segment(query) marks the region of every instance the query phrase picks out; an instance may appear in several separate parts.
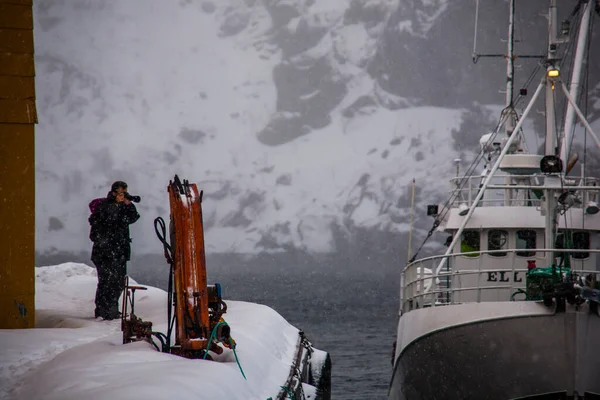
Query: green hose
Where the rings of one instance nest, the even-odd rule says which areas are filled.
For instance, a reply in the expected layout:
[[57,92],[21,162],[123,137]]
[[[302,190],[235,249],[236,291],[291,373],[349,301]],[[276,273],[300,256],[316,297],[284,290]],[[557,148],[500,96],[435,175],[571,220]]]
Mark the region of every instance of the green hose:
[[222,325],[227,325],[227,323],[222,321],[219,321],[214,327],[210,337],[207,345],[207,349],[205,351],[205,355],[204,353],[203,359],[207,359],[206,358],[208,354],[208,349],[216,336],[217,328]]
[[[205,360],[208,354],[208,348],[215,338],[216,336],[217,328],[222,325],[228,325],[227,323],[223,321],[219,321],[215,326],[212,331],[210,338],[207,345],[207,348],[203,357]],[[232,347],[237,364],[241,372],[241,373],[245,380],[247,380],[238,358],[237,354],[235,350],[235,346],[232,342],[231,336],[230,338],[230,343]]]
[[[235,349],[235,345],[232,344],[232,347],[236,361],[241,372],[241,373],[245,380],[247,380],[247,379],[241,366],[239,362],[237,354]],[[231,340],[231,338],[229,339]],[[231,343],[231,341],[229,342]]]

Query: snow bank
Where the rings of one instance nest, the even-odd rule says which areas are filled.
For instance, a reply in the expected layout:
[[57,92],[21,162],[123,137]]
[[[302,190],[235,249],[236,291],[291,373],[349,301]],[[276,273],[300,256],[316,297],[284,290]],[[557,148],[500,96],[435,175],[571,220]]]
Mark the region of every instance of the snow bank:
[[[25,330],[0,330],[0,398],[19,399],[106,399],[137,398],[154,399],[177,398],[212,399],[263,399],[275,397],[286,380],[298,341],[298,331],[271,308],[256,304],[237,301],[227,301],[228,311],[224,316],[237,343],[237,354],[247,379],[243,378],[232,351],[227,349],[215,361],[191,360],[157,352],[150,344],[143,342],[121,345],[120,321],[103,321],[93,319],[96,278],[95,270],[84,264],[66,263],[61,265],[36,268],[36,328]],[[136,291],[136,315],[153,322],[155,331],[166,332],[166,292],[149,286],[147,292]]]

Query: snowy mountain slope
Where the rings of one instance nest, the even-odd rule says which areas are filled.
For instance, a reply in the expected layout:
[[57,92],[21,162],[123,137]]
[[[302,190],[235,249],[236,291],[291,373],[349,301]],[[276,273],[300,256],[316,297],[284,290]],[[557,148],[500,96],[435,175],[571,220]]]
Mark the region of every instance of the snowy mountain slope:
[[[388,68],[404,53],[395,50],[387,60],[380,59],[392,32],[397,32],[406,45],[426,41],[454,9],[449,2],[428,0],[408,5],[397,0],[341,1],[330,2],[293,0],[260,2],[249,0],[191,1],[77,1],[42,0],[35,5],[38,107],[40,123],[37,128],[37,185],[36,228],[38,252],[88,250],[87,203],[93,198],[105,195],[112,180],[126,179],[132,192],[143,196],[139,208],[142,218],[132,228],[135,252],[160,252],[151,221],[157,216],[168,217],[167,183],[176,173],[205,190],[204,212],[209,252],[249,252],[299,249],[314,252],[335,251],[339,243],[351,241],[356,229],[395,233],[407,231],[410,200],[407,189],[413,177],[418,182],[418,210],[444,196],[448,186],[438,180],[453,173],[452,159],[460,156],[466,164],[473,154],[462,141],[481,132],[461,133],[473,116],[472,99],[455,109],[435,107],[430,93],[445,93],[447,84],[432,89],[423,76]],[[385,82],[406,82],[408,96],[400,96],[402,90]],[[421,228],[431,223],[426,219],[417,223]],[[480,128],[486,134],[493,121]]]

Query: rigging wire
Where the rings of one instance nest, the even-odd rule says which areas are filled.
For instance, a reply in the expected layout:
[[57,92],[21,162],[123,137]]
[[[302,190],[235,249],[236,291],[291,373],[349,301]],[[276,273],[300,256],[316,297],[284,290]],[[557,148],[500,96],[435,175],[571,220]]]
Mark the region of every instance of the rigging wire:
[[[573,32],[579,31],[579,21],[576,27],[571,30],[568,44],[563,55],[560,65],[561,70],[563,70],[563,67],[566,62],[566,55],[570,52],[573,43],[576,38],[575,34]],[[568,101],[563,101],[563,111],[561,115],[563,119],[561,122],[564,127],[566,120],[566,111],[568,107]],[[569,64],[568,71],[572,72],[574,64],[574,57],[569,57]],[[562,132],[561,140],[563,140],[567,132]],[[569,87],[573,83],[569,80]],[[571,154],[567,154],[567,160],[570,155]],[[571,142],[573,138],[573,134],[571,140]],[[573,130],[574,132],[574,125]],[[571,149],[571,147],[568,148]]]
[[[577,19],[576,25],[570,32],[569,42],[565,50],[560,64],[561,70],[562,70],[566,59],[566,55],[570,52],[574,42],[577,37],[575,33],[579,31],[580,23],[580,19]],[[569,145],[569,153],[571,152],[574,137],[575,125],[574,123],[570,131],[571,135]],[[570,19],[572,19],[576,13],[580,10],[581,0],[575,7],[568,20],[570,25]],[[568,101],[563,102],[563,126],[566,121],[566,110],[568,106]],[[567,70],[572,71],[574,63],[574,57],[570,57],[569,69]],[[568,132],[562,132],[561,140],[563,140]],[[567,159],[569,160],[570,154],[566,154]],[[569,85],[573,84],[569,81]]]
[[[508,106],[502,109],[500,113],[500,117],[498,122],[492,133],[490,139],[486,142],[485,147],[492,143],[500,129],[504,124],[508,115],[505,111],[518,105],[524,96],[519,94],[515,100],[512,107]],[[481,160],[485,157],[485,153],[482,149],[478,154],[467,170],[463,178],[457,187],[458,190],[455,192],[460,192],[468,181],[469,176],[478,165]],[[524,88],[530,87],[529,86],[541,67],[539,63],[525,83]],[[454,200],[452,197],[458,197],[454,195],[444,203],[443,209],[446,209],[446,214],[448,211],[448,205],[451,206]],[[444,213],[441,218],[443,220]]]
[[[412,257],[410,258],[409,263],[414,262],[419,253],[437,228],[447,215],[455,201],[459,197],[467,183],[468,183],[471,175],[485,156],[485,152],[482,148],[467,170],[457,186],[457,187],[451,194],[442,207],[442,210],[435,219],[433,224],[423,241]],[[484,147],[487,147],[495,138],[497,134],[506,121],[509,113],[504,113],[507,109],[516,107],[525,96],[519,93],[512,106],[507,106],[502,109],[500,113],[500,118],[491,135]],[[541,68],[542,64],[538,63],[536,67],[527,79],[523,88],[527,89]]]
[[[588,40],[587,47],[586,52],[587,50],[585,69],[585,77],[584,79],[585,83],[580,83],[581,88],[576,101],[579,105],[582,101],[586,103],[585,104],[584,115],[588,116],[587,115],[588,88],[589,74],[589,62],[590,46],[591,40]],[[576,124],[573,124],[571,131],[571,135],[569,145],[570,153],[573,148],[573,143],[575,138],[575,134]],[[586,140],[587,130],[584,125],[584,141]],[[588,37],[592,38],[591,37],[592,32],[588,32]],[[586,155],[585,151],[587,151],[584,144],[584,156]],[[594,25],[592,19],[590,26]],[[567,157],[570,157],[570,154],[567,154]]]
[[[485,156],[485,152],[482,148],[471,164],[467,169],[464,175],[442,207],[442,210],[435,219],[432,227],[415,253],[410,259],[409,263],[414,262],[420,251],[424,246],[435,230],[445,218],[454,203],[460,195],[466,185],[469,181],[471,175]],[[500,129],[504,124],[509,114],[504,112],[510,109],[514,110],[515,108],[525,96],[520,93],[516,99],[509,105],[502,109],[499,121],[485,145],[485,147],[492,143]],[[543,56],[543,60],[539,62],[522,87],[522,88],[527,89],[541,68],[544,64],[544,60],[547,59],[547,51]],[[473,53],[473,62],[476,62],[479,57],[476,52],[477,32],[479,8],[479,0],[476,0],[476,12],[474,38]],[[578,13],[584,0],[580,0],[566,20],[570,26],[571,21]],[[563,54],[568,54],[574,41],[572,36]],[[577,21],[575,29],[570,30],[569,35],[574,36],[574,32],[578,31],[579,19]],[[553,103],[556,112],[556,98],[554,96]],[[560,62],[561,67],[565,60],[563,56]],[[589,47],[591,40],[588,43],[588,60],[589,58]],[[557,133],[559,127],[555,127]],[[512,134],[518,134],[517,131]]]
[[[553,127],[556,139],[556,145],[558,145],[559,141],[558,142],[559,130],[559,122],[557,117],[556,119],[558,105],[557,107],[557,98],[556,93],[554,89],[554,83],[552,83],[552,85],[553,89],[551,93],[552,95],[552,105],[554,117],[554,127]],[[564,120],[563,123],[564,125]],[[553,145],[554,147],[554,142]]]

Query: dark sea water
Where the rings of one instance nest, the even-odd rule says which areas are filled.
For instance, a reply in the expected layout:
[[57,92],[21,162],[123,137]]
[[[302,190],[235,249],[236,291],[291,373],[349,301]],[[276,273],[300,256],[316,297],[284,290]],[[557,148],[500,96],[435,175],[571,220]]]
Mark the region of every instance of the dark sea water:
[[[339,257],[318,260],[304,255],[265,256],[251,260],[232,255],[207,258],[208,284],[219,282],[222,286],[224,299],[248,301],[264,304],[274,309],[290,323],[305,332],[314,347],[329,352],[332,360],[332,398],[344,400],[362,399],[369,400],[385,399],[392,372],[391,360],[397,322],[400,267],[384,261],[367,260],[360,262],[350,262]],[[162,255],[137,256],[129,265],[129,274],[138,282],[166,289],[168,280],[168,267]],[[38,259],[37,265],[49,265],[67,261],[80,261],[91,265],[85,254],[65,260]]]

